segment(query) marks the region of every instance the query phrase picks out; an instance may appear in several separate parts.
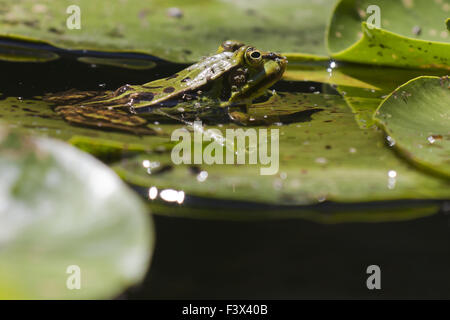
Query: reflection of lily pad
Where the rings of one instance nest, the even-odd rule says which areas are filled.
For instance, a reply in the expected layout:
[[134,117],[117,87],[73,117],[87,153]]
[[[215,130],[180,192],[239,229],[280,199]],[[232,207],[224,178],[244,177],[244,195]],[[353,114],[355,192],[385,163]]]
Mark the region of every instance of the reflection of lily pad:
[[33,43],[26,45],[18,42],[16,43],[12,42],[4,43],[0,40],[0,60],[18,62],[46,62],[54,60],[59,58],[58,54],[45,50],[37,48],[33,48]]
[[[111,298],[142,279],[146,271],[152,251],[152,233],[151,222],[144,205],[109,169],[88,155],[56,140],[27,138],[16,134],[8,134],[4,128],[0,131],[0,177],[2,182],[0,192],[0,297],[11,299]],[[76,275],[79,270],[81,289],[68,289],[67,283],[77,286],[77,280],[70,275]]]
[[[414,1],[370,0],[341,0],[336,7],[328,32],[328,47],[332,57],[340,60],[372,64],[419,68],[441,68],[450,69],[450,37],[442,22],[447,18],[448,1],[440,1],[418,0]],[[366,12],[367,8],[374,5],[379,7],[381,19],[381,29],[373,28],[365,23],[371,14]]]
[[304,206],[269,206],[251,202],[242,202],[222,201],[215,199],[208,201],[203,198],[191,201],[188,195],[182,205],[169,203],[160,199],[150,200],[150,206],[155,215],[165,215],[175,217],[186,217],[203,219],[226,220],[253,220],[276,219],[305,219],[320,223],[348,223],[363,222],[367,223],[374,222],[399,221],[411,220],[436,214],[439,210],[441,205],[440,201],[375,202],[352,204],[323,203],[318,205]]
[[376,118],[391,138],[391,142],[411,161],[430,170],[450,177],[450,83],[448,78],[428,77],[420,77],[409,82],[399,88],[383,102],[376,114]]
[[[0,31],[1,35],[26,37],[45,41],[58,47],[70,49],[86,49],[104,51],[129,51],[146,53],[173,62],[195,62],[202,56],[214,51],[223,40],[235,39],[252,44],[259,48],[283,52],[301,52],[325,55],[324,34],[329,13],[331,12],[334,1],[287,0],[280,2],[257,0],[249,2],[242,1],[196,0],[163,0],[141,1],[137,0],[119,1],[98,0],[94,1],[84,0],[75,1],[69,0],[42,0],[37,3],[32,0],[17,1],[11,0],[1,0]],[[69,16],[66,12],[68,5],[78,5],[81,11],[81,29],[68,29],[65,24]]]
[[[278,174],[271,176],[260,175],[260,165],[201,165],[192,167],[185,165],[174,165],[169,153],[152,154],[139,156],[132,160],[128,159],[116,164],[114,168],[122,178],[131,183],[146,187],[154,186],[160,189],[170,188],[183,191],[188,195],[205,197],[211,199],[226,199],[275,204],[307,204],[316,203],[326,200],[341,202],[357,202],[406,199],[438,199],[450,197],[448,184],[444,181],[416,170],[401,159],[385,146],[382,132],[375,130],[361,130],[354,121],[353,115],[340,97],[314,94],[296,94],[300,101],[307,97],[322,110],[313,114],[299,122],[269,127],[273,129],[279,129],[280,161]],[[287,101],[281,98],[282,105],[297,105],[292,93]],[[156,167],[149,172],[146,166],[154,163]],[[207,176],[198,176],[202,171],[207,172]],[[394,171],[395,177],[391,177]]]
[[412,79],[422,75],[444,76],[448,71],[442,70],[405,69],[388,67],[381,67],[369,66],[363,67],[359,65],[348,65],[342,68],[342,72],[348,76],[376,87],[375,89],[360,87],[353,85],[342,84],[338,86],[338,90],[342,95],[354,113],[357,121],[361,128],[368,128],[374,124],[373,116],[377,108],[386,96],[387,96],[399,86]]

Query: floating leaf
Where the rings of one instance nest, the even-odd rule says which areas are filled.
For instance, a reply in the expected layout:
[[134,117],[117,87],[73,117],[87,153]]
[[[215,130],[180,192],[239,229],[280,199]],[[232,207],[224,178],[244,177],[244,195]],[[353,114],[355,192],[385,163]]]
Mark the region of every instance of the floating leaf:
[[[257,0],[248,3],[244,1],[194,0],[161,0],[143,1],[133,0],[112,2],[105,0],[80,0],[75,2],[71,0],[42,0],[37,3],[32,0],[17,1],[9,0],[1,0],[0,5],[0,34],[4,36],[37,39],[41,40],[60,48],[112,51],[140,52],[174,62],[194,62],[216,50],[222,41],[228,39],[236,39],[253,45],[259,48],[281,52],[302,52],[311,54],[326,55],[324,36],[328,16],[333,7],[334,0],[311,1],[303,0],[287,0],[280,2]],[[80,29],[67,29],[66,20],[71,16],[65,12],[70,5],[77,5],[81,12]]]
[[450,178],[450,83],[447,77],[443,78],[433,77],[420,77],[405,84],[392,93],[382,104],[377,111],[375,118],[384,129],[398,150],[408,159],[420,166]]
[[[409,199],[441,199],[450,197],[450,189],[447,182],[417,170],[395,155],[385,144],[382,132],[374,129],[360,130],[353,118],[353,115],[339,96],[312,94],[290,94],[284,93],[278,101],[279,105],[294,107],[309,99],[311,105],[317,108],[309,116],[300,118],[296,121],[268,127],[252,127],[256,129],[279,129],[279,172],[274,175],[260,175],[260,168],[265,165],[233,165],[229,164],[199,165],[173,165],[170,152],[140,155],[132,159],[126,159],[113,166],[117,173],[128,182],[142,187],[183,191],[186,195],[212,199],[226,199],[236,201],[250,201],[267,204],[296,205],[314,204],[326,200],[340,202],[358,202]],[[208,126],[204,129],[216,128],[222,131],[236,127],[232,125],[219,127]],[[247,152],[258,152],[250,148]],[[203,176],[198,175],[204,171]]]
[[[90,156],[60,141],[40,138],[30,138],[14,133],[9,133],[1,127],[0,136],[0,178],[2,182],[0,192],[0,297],[4,299],[64,299],[111,298],[121,293],[124,289],[141,281],[149,264],[153,245],[153,233],[151,220],[146,208],[133,192],[127,188],[113,172]],[[76,285],[77,280],[71,280],[70,275],[77,276],[79,270],[81,289],[69,289],[67,283]]]
[[[370,64],[385,65],[413,68],[439,68],[450,69],[450,38],[442,23],[447,18],[449,1],[431,1],[427,0],[405,1],[379,0],[341,0],[336,7],[329,27],[327,40],[329,51],[332,57],[339,60]],[[381,17],[381,29],[377,28],[372,24],[367,24],[366,20],[370,22],[378,9]],[[369,6],[378,8],[368,12]]]
[[289,81],[311,81],[325,83],[334,85],[338,85],[370,89],[375,90],[380,89],[368,83],[352,77],[348,75],[341,71],[341,69],[333,70],[324,66],[303,66],[298,64],[293,66],[291,64],[288,69],[283,76],[283,79]]
[[331,61],[325,65],[298,63],[290,64],[283,77],[284,80],[291,81],[314,81],[333,85],[337,85],[337,89],[341,94],[355,115],[358,125],[362,128],[367,128],[374,125],[373,114],[382,101],[388,95],[399,86],[412,79],[422,75],[426,75],[443,76],[447,74],[448,70],[428,69],[430,70],[418,69],[410,69],[379,66],[371,66]]

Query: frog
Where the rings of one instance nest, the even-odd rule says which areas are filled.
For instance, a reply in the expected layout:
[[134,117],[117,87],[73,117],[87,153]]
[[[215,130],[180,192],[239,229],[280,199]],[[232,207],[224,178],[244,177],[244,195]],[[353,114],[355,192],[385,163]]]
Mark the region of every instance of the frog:
[[54,111],[71,124],[123,131],[139,134],[155,134],[148,125],[150,121],[179,120],[188,121],[193,119],[220,122],[232,121],[241,124],[248,120],[247,111],[254,100],[264,95],[271,94],[268,89],[281,79],[288,63],[287,58],[277,53],[262,51],[236,40],[227,40],[222,43],[214,54],[203,58],[196,63],[168,77],[156,80],[140,85],[125,84],[114,91],[79,91],[73,90],[59,94],[47,95],[46,100],[56,104]]

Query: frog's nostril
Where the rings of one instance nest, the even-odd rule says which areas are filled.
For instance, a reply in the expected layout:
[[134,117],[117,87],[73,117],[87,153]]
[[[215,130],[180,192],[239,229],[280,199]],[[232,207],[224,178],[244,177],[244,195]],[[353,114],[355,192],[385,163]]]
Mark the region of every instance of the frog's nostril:
[[287,59],[283,56],[277,54],[273,52],[271,52],[263,56],[263,58],[274,60],[278,62],[280,60],[285,60]]

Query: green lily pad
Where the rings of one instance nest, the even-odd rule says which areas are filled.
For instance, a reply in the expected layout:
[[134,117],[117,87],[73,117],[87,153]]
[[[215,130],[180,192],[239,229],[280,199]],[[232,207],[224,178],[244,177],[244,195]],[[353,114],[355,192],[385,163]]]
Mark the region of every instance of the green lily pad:
[[[178,128],[179,124],[161,124],[157,121],[151,122],[147,125],[154,133],[153,135],[137,135],[129,133],[114,131],[105,131],[101,126],[97,129],[69,124],[54,112],[51,105],[45,101],[33,99],[33,100],[9,97],[0,101],[0,118],[10,127],[21,132],[31,135],[57,138],[67,141],[81,149],[109,162],[119,158],[141,152],[170,150],[175,143],[168,141],[172,131]],[[280,96],[275,95],[266,101],[252,105],[248,110],[248,114],[253,124],[264,124],[285,121],[294,121],[296,117],[307,116],[312,110],[317,109],[314,97],[300,101],[295,105],[284,105]]]
[[[336,6],[328,31],[327,41],[330,54],[334,59],[361,63],[413,68],[439,68],[450,69],[450,36],[443,23],[448,16],[449,6],[448,1],[439,1],[417,0],[413,1],[369,0],[341,0]],[[366,13],[367,7],[375,5],[380,9],[381,28],[377,28],[372,24],[367,24],[366,20],[372,23],[372,15],[376,13]]]
[[356,120],[359,126],[364,129],[370,127],[374,124],[373,116],[377,108],[386,96],[398,87],[408,81],[422,75],[445,76],[449,71],[441,69],[413,69],[397,68],[381,66],[372,66],[348,63],[344,63],[337,61],[331,61],[326,64],[299,62],[290,63],[288,69],[283,76],[283,79],[289,81],[313,81],[336,86],[338,91],[343,97],[355,115]]
[[31,138],[8,131],[3,126],[0,130],[0,178],[2,182],[0,192],[0,299],[95,299],[111,298],[119,294],[128,287],[141,281],[148,267],[153,247],[153,228],[148,211],[141,201],[112,171],[90,156],[60,141],[41,138]]
[[379,88],[361,80],[348,75],[343,72],[342,68],[334,70],[328,68],[324,66],[314,66],[302,65],[297,63],[293,67],[291,63],[283,76],[283,80],[292,81],[311,81],[324,83],[333,85],[337,85],[368,89],[373,90],[377,90]]
[[444,76],[449,72],[445,70],[437,70],[430,69],[426,70],[416,69],[404,69],[388,67],[364,67],[356,65],[348,65],[342,68],[341,72],[347,76],[372,86],[373,88],[345,84],[341,84],[336,88],[343,96],[347,103],[355,114],[358,125],[362,128],[367,128],[374,125],[373,116],[376,110],[383,100],[397,88],[408,81],[422,75]]
[[[37,39],[61,48],[106,51],[140,52],[174,62],[193,62],[214,51],[223,40],[235,39],[252,44],[259,48],[282,52],[301,52],[320,55],[326,55],[324,36],[327,21],[335,1],[286,0],[281,2],[275,2],[260,0],[250,2],[238,1],[159,0],[145,1],[132,0],[111,2],[106,0],[91,1],[87,0],[62,0],[58,1],[42,0],[37,3],[32,0],[17,1],[9,0],[1,0],[0,35],[23,39]],[[65,12],[70,5],[78,5],[81,11],[80,29],[67,29],[66,22],[70,15]]]
[[[416,199],[444,199],[450,197],[450,190],[448,182],[417,170],[401,159],[385,145],[383,133],[377,129],[361,130],[353,119],[353,115],[340,96],[313,94],[284,94],[280,96],[279,105],[295,107],[300,102],[307,100],[316,108],[308,116],[300,118],[293,122],[285,122],[282,126],[252,127],[256,129],[279,129],[279,172],[274,175],[260,175],[260,168],[264,165],[234,165],[228,164],[176,165],[172,162],[170,152],[140,155],[132,159],[123,160],[112,166],[126,182],[148,188],[153,186],[158,189],[171,189],[181,191],[188,195],[211,199],[227,199],[235,201],[251,201],[259,203],[285,205],[300,205],[315,204],[326,200],[347,203],[389,200]],[[203,130],[214,128],[223,131],[234,126],[218,127],[209,126]],[[207,172],[199,176],[202,171]]]
[[450,178],[450,104],[450,83],[448,77],[443,78],[433,77],[420,77],[401,86],[384,101],[377,111],[375,118],[384,129],[397,149],[408,159],[420,166],[432,171]]

